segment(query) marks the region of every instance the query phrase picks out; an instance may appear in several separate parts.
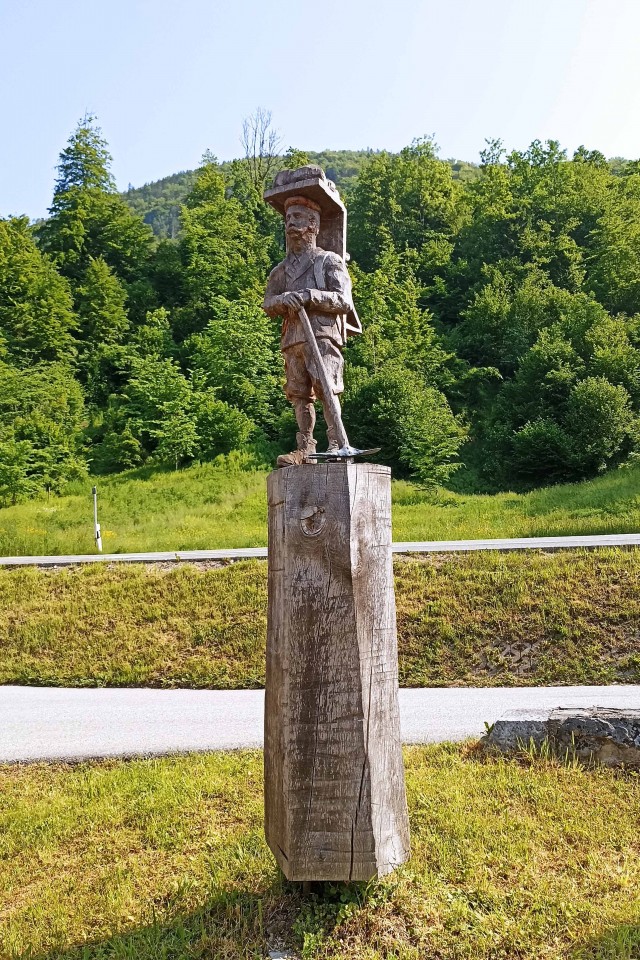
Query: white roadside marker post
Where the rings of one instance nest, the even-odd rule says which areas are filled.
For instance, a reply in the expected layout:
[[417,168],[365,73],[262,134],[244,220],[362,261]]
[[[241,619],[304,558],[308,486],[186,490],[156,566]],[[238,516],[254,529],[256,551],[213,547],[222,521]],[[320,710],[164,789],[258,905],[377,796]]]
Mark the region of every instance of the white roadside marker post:
[[97,486],[93,486],[92,490],[94,510],[94,532],[96,545],[98,552],[102,553],[102,542],[100,525],[98,521],[97,489]]

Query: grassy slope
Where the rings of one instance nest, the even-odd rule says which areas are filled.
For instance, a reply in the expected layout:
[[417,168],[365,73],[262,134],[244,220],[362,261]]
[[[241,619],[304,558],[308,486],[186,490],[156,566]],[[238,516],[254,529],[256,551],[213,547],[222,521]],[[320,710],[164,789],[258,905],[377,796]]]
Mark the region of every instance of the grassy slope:
[[[258,471],[232,471],[209,464],[169,473],[147,470],[129,472],[99,480],[100,512],[105,552],[125,552],[254,546],[266,544],[266,474]],[[426,540],[640,532],[640,466],[617,470],[593,482],[542,489],[528,494],[460,495],[445,491],[429,492],[407,482],[394,483],[394,539],[399,540]],[[94,551],[91,482],[76,488],[73,495],[0,509],[0,555],[90,553]]]
[[392,960],[470,960],[574,960],[590,958],[633,960],[640,952],[640,777],[600,770],[588,771],[525,757],[520,763],[478,758],[468,748],[441,746],[406,750],[407,782],[412,834],[412,861],[391,877],[369,887],[330,885],[305,898],[298,887],[283,883],[262,838],[261,754],[243,753],[66,766],[0,767],[0,958],[22,956],[84,960],[242,960],[265,957],[267,947],[289,945],[305,959]]
[[[402,685],[505,685],[640,682],[640,550],[589,552],[448,555],[396,560],[400,678]],[[76,685],[138,685],[237,688],[262,686],[266,627],[266,563],[245,561],[222,568],[200,565],[81,567],[49,572],[30,568],[0,572],[0,682]]]

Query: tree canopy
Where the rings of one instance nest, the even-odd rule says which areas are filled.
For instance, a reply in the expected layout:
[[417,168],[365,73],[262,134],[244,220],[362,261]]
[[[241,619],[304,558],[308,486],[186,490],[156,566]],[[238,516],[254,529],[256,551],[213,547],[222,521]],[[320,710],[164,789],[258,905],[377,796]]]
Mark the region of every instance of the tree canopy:
[[0,219],[0,501],[5,503],[60,488],[89,469],[99,474],[153,462],[175,469],[195,459],[208,460],[243,446],[257,462],[270,463],[296,428],[282,392],[283,372],[278,326],[260,308],[267,273],[285,253],[281,219],[261,198],[263,187],[277,169],[318,161],[340,187],[349,211],[350,272],[365,331],[345,348],[345,419],[354,443],[382,447],[382,457],[397,473],[426,483],[456,483],[484,489],[518,488],[590,477],[640,455],[640,165],[581,146],[570,158],[557,141],[533,142],[526,150],[507,152],[499,141],[488,141],[477,165],[441,158],[431,138],[418,139],[399,152],[279,150],[267,110],[248,119],[244,131],[245,157],[225,164],[205,153],[201,167],[120,195],[115,188],[108,145],[93,116],[84,116],[62,150],[48,219],[32,227],[25,218]]

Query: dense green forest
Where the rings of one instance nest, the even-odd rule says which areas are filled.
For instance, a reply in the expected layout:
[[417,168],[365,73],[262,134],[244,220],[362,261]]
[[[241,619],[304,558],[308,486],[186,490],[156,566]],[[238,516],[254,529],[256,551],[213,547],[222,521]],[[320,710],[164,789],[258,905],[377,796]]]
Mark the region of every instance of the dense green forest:
[[[197,171],[191,170],[177,173],[137,188],[130,186],[124,196],[130,208],[150,225],[156,237],[176,239],[180,232],[181,224],[181,209],[196,180]],[[362,166],[373,155],[373,151],[325,151],[319,152],[307,151],[308,162],[320,165],[328,177],[336,183],[342,195],[348,197],[349,190],[356,182]],[[454,179],[473,180],[480,172],[478,166],[463,161],[449,160]],[[220,163],[220,170],[226,174],[232,171],[233,163]],[[287,154],[276,163],[276,169],[287,166]]]
[[32,225],[25,217],[0,220],[0,502],[12,503],[45,491],[59,492],[69,480],[153,463],[174,468],[239,450],[249,464],[266,464],[292,444],[296,424],[283,396],[278,327],[260,308],[266,275],[284,253],[281,220],[260,198],[277,168],[319,161],[340,185],[349,209],[349,244],[355,299],[366,331],[346,348],[345,422],[353,441],[362,446],[382,445],[382,457],[400,476],[476,490],[525,489],[544,484],[590,478],[640,454],[640,161],[609,161],[598,151],[579,148],[571,158],[553,140],[506,154],[500,142],[488,142],[477,166],[440,159],[431,139],[418,140],[398,153],[337,151],[309,155],[293,148],[280,156],[266,154],[222,164],[207,154],[200,168],[120,195],[113,181],[107,144],[92,117],[82,120],[62,151],[48,219]]

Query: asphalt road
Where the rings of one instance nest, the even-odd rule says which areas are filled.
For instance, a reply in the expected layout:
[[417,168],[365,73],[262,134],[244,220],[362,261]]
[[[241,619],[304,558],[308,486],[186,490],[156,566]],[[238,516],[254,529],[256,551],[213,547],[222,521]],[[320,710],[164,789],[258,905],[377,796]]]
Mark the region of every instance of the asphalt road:
[[[47,760],[74,760],[105,757],[151,755],[262,746],[263,692],[130,689],[76,689],[0,686],[0,762]],[[492,723],[509,710],[581,706],[640,707],[640,686],[516,688],[450,688],[402,689],[400,695],[402,735],[405,744],[461,740],[482,735],[485,722]]]
[[[471,540],[400,542],[392,543],[392,552],[397,554],[450,553],[493,550],[503,552],[530,550],[552,551],[570,549],[640,548],[640,534],[609,534],[605,535],[592,535]],[[142,563],[224,561],[254,558],[267,558],[267,547],[254,547],[170,552],[35,556],[0,557],[0,567],[19,567],[23,566],[58,567],[92,563]]]

